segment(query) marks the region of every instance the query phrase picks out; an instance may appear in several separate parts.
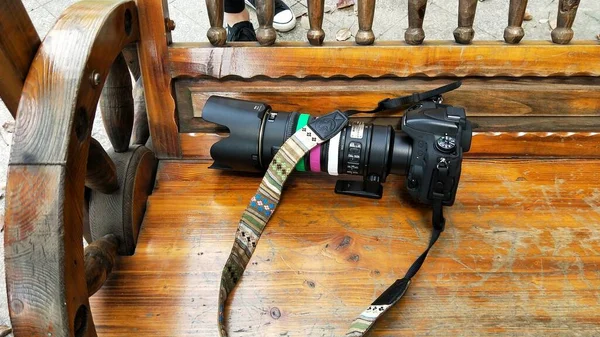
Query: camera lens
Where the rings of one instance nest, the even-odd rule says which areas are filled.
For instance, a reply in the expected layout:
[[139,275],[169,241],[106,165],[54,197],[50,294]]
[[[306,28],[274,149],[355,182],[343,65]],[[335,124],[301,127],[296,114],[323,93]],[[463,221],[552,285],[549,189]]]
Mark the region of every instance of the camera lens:
[[[352,122],[332,139],[317,146],[307,153],[295,168],[299,171],[326,172],[332,175],[347,174],[352,175],[373,176],[383,182],[390,172],[405,174],[410,161],[411,149],[410,137],[395,134],[393,127],[368,124],[360,122]],[[261,162],[264,169],[272,159],[283,143],[297,130],[301,128],[315,118],[304,114],[271,111],[265,114],[265,121],[262,134]]]

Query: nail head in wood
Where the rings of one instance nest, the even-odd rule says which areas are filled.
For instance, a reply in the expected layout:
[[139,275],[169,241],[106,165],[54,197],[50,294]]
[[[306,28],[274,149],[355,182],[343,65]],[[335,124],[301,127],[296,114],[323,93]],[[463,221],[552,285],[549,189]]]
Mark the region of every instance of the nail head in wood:
[[166,18],[165,20],[166,30],[168,31],[172,31],[176,29],[176,25],[175,21],[169,18]]
[[90,79],[93,86],[95,87],[99,85],[101,81],[101,76],[97,71],[93,71],[91,76]]

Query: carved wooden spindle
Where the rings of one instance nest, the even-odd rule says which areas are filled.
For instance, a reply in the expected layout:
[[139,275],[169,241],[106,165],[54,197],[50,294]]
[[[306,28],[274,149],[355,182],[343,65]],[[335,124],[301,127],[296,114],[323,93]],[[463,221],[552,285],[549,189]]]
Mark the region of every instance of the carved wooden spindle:
[[122,53],[127,63],[129,69],[135,81],[138,81],[141,75],[141,73],[139,61],[139,57],[137,48],[137,44],[130,44],[123,49]]
[[150,135],[149,130],[148,120],[146,106],[145,96],[142,77],[136,83],[133,91],[134,103],[134,123],[132,135],[131,140],[131,144],[136,145],[145,145]]
[[85,274],[89,297],[91,296],[99,290],[107,279],[111,272],[115,264],[119,242],[118,238],[115,235],[109,234],[95,241],[86,247],[84,253],[84,260]]
[[557,27],[551,32],[552,41],[557,44],[568,44],[572,40],[574,33],[571,27],[573,25],[579,4],[581,0],[560,0],[559,4],[557,22]]
[[324,41],[325,33],[322,27],[324,11],[324,0],[308,0],[308,16],[310,25],[310,29],[307,33],[307,37],[311,45],[322,45],[323,41]]
[[458,27],[455,29],[454,34],[455,42],[463,44],[470,44],[474,37],[474,31],[473,26],[478,0],[459,0],[458,23]]
[[276,31],[273,27],[274,9],[275,5],[273,0],[256,0],[257,7],[256,8],[257,16],[259,23],[259,27],[257,30],[257,39],[260,44],[264,46],[271,45],[275,42],[277,35]]
[[112,145],[116,152],[123,152],[128,151],[133,124],[134,108],[132,93],[132,88],[131,79],[125,58],[119,53],[112,66],[110,72],[106,80],[104,88],[102,92],[100,103],[103,121],[108,137]]
[[223,28],[224,14],[224,0],[206,0],[207,10],[211,27],[207,33],[207,37],[210,42],[213,46],[221,46],[225,45],[226,41],[227,35],[225,28]]
[[101,145],[96,139],[91,138],[87,163],[87,170],[86,174],[85,185],[89,188],[106,194],[110,194],[119,189],[115,164],[113,162]]
[[360,45],[369,45],[373,44],[375,40],[375,36],[372,29],[375,7],[375,0],[358,0],[358,11],[359,29],[355,38],[356,43]]
[[409,44],[413,45],[417,45],[422,44],[425,37],[425,34],[423,28],[423,22],[426,10],[427,0],[408,0],[408,9],[409,27],[405,33],[405,41]]
[[512,44],[516,44],[520,42],[524,36],[524,30],[522,26],[523,21],[527,5],[527,0],[511,0],[510,3],[509,15],[508,24],[504,32],[504,38],[506,42]]

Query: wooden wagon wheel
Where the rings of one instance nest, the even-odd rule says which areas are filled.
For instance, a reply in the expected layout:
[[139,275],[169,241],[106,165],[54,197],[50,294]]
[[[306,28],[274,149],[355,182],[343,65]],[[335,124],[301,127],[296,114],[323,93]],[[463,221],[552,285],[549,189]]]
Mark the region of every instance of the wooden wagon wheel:
[[[5,259],[9,309],[15,336],[97,336],[87,298],[102,285],[113,265],[116,251],[130,254],[134,249],[136,228],[139,224],[156,165],[153,153],[142,145],[148,137],[147,119],[138,117],[137,126],[133,128],[134,100],[131,96],[132,85],[125,60],[136,63],[130,47],[122,57],[121,50],[139,39],[137,10],[134,1],[84,1],[70,7],[47,36],[32,62],[19,103],[8,176],[5,225]],[[120,231],[92,221],[86,231],[93,242],[84,252],[82,240],[84,224],[88,223],[84,200],[92,199],[92,212],[106,212],[93,201],[103,199],[113,201],[110,207],[135,219],[123,226],[122,222],[112,226],[120,226]],[[101,95],[105,125],[115,150],[108,153],[90,136],[97,105]],[[130,148],[132,129],[135,141]],[[87,185],[92,193],[84,193]],[[106,90],[102,91],[106,79]]]

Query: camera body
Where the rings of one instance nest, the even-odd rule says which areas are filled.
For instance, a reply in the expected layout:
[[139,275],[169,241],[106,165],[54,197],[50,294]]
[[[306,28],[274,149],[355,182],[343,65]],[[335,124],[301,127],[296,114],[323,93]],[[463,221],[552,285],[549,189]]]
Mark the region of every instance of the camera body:
[[401,124],[402,131],[406,133],[413,141],[410,163],[406,180],[406,186],[410,195],[417,200],[423,203],[430,204],[434,198],[442,199],[442,205],[453,205],[460,177],[463,152],[469,151],[471,143],[471,127],[466,117],[464,109],[436,103],[432,101],[425,101],[413,106],[408,109],[403,117]]
[[[421,203],[432,204],[435,199],[448,206],[453,204],[459,181],[463,154],[469,150],[472,136],[471,125],[467,119],[464,109],[438,103],[437,99],[419,102],[408,109],[402,119],[399,132],[392,127],[352,122],[335,137],[312,150],[301,160],[302,164],[296,167],[301,171],[326,172],[332,175],[345,174],[362,176],[363,180],[339,180],[334,189],[338,193],[378,199],[382,197],[383,189],[381,183],[385,181],[388,174],[406,175],[406,186],[410,195]],[[211,156],[215,160],[211,168],[250,172],[264,172],[278,149],[297,130],[313,121],[316,117],[295,112],[275,112],[267,104],[215,96],[211,96],[204,106],[202,119],[226,127],[231,134],[211,147]]]

